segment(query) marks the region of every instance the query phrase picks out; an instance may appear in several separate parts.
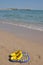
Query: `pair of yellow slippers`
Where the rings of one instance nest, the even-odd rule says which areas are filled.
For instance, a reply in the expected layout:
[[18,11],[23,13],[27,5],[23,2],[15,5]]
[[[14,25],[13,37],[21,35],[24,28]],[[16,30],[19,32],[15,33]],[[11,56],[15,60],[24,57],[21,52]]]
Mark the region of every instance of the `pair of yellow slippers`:
[[23,55],[21,50],[18,50],[10,54],[10,60],[20,60],[23,56]]

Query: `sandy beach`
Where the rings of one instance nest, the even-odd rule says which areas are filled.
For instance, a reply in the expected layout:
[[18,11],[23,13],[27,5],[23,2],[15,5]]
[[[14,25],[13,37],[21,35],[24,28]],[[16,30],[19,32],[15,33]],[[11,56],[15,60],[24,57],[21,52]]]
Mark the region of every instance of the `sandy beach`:
[[[43,0],[0,0],[0,65],[43,65]],[[17,54],[17,52],[14,56],[13,54],[14,57],[12,57],[11,53],[16,51],[17,50],[22,50],[22,52],[21,52]],[[18,60],[17,61],[19,62],[12,62],[12,58],[13,59],[15,59],[16,57],[16,60],[13,60],[14,61]],[[25,52],[28,54],[24,54]],[[19,54],[22,53],[23,53],[23,54]]]
[[[27,39],[23,37],[20,37],[16,35],[13,33],[2,30],[0,30],[0,65],[43,65],[43,44],[41,42],[43,42],[43,39],[40,43],[37,41],[38,42],[34,41],[32,43],[32,40],[31,39]],[[30,61],[26,63],[18,63],[14,62],[14,63],[9,61],[8,59],[10,58],[8,57],[10,53],[14,51],[16,49],[20,49],[24,51],[28,52],[28,53],[30,57]],[[32,36],[32,35],[31,34],[31,36]],[[33,37],[34,39],[34,36]],[[39,38],[39,37],[38,36],[38,38]]]

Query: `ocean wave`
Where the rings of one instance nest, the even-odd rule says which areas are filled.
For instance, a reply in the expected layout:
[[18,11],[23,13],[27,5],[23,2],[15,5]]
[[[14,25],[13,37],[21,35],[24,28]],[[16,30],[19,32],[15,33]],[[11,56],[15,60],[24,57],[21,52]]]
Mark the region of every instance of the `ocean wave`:
[[38,26],[31,24],[30,25],[26,24],[17,24],[10,22],[0,22],[0,23],[5,24],[7,24],[15,26],[23,27],[29,29],[36,30],[43,31],[43,27]]

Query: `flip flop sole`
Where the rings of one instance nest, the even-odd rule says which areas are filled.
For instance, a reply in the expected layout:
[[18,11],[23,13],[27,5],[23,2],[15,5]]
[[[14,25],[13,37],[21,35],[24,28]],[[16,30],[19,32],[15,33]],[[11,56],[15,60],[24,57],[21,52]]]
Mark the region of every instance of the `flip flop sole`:
[[11,60],[9,57],[9,61],[13,62],[17,62],[24,63],[29,61],[30,60],[30,56],[25,52],[23,52],[23,57],[19,60]]

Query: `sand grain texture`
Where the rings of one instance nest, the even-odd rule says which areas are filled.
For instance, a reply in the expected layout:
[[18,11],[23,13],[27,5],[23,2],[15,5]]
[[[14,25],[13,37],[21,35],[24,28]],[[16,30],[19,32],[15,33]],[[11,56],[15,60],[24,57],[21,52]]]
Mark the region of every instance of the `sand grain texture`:
[[[9,32],[4,31],[0,31],[0,65],[43,65],[43,45],[34,43],[28,40],[26,40],[22,38],[20,38],[13,34]],[[18,63],[13,63],[8,60],[9,59],[8,55],[16,49],[21,49],[29,53],[30,57],[30,61],[27,63],[20,63],[22,64]]]

